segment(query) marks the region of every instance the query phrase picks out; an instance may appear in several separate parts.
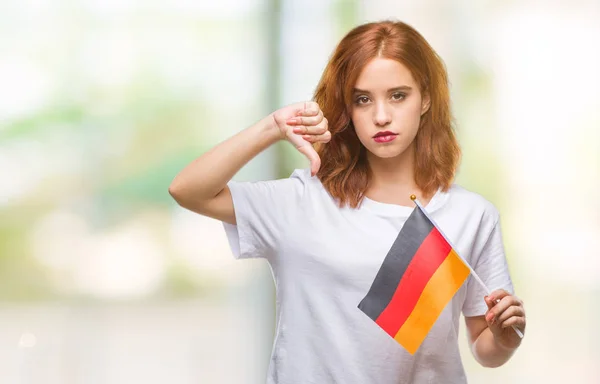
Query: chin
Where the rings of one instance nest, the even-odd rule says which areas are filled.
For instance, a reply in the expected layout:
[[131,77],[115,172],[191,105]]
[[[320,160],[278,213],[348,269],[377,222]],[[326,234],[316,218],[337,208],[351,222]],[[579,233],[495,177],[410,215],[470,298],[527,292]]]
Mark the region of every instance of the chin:
[[369,150],[370,153],[375,156],[379,158],[386,159],[396,158],[400,156],[404,153],[403,149],[388,147],[390,148],[377,148],[374,150]]

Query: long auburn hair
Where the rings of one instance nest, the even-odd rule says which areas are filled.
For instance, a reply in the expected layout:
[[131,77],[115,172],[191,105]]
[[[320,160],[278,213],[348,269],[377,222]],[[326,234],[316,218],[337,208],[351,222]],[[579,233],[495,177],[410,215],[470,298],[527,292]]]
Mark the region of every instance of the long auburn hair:
[[445,192],[453,182],[460,157],[460,150],[454,131],[450,104],[447,72],[442,60],[419,32],[407,24],[397,21],[381,21],[361,25],[351,30],[340,42],[333,53],[316,88],[313,100],[318,103],[329,123],[329,128],[332,138],[328,144],[316,143],[315,148],[321,159],[321,166],[317,174],[325,188],[338,202],[341,207],[348,204],[354,209],[360,204],[369,185],[371,177],[366,158],[366,149],[359,140],[351,120],[352,102],[352,92],[361,71],[371,59],[378,57],[396,60],[408,68],[419,87],[422,95],[428,94],[430,98],[429,110],[421,117],[420,125],[415,140],[415,183],[428,196],[440,188]]

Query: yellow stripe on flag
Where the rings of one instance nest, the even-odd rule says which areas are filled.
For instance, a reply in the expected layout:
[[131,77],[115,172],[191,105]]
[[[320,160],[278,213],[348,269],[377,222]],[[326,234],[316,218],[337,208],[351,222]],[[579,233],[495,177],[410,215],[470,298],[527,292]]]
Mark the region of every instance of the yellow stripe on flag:
[[446,258],[432,276],[426,285],[413,310],[405,322],[396,334],[394,339],[406,348],[409,353],[414,354],[423,341],[442,311],[470,274],[470,270],[452,249]]

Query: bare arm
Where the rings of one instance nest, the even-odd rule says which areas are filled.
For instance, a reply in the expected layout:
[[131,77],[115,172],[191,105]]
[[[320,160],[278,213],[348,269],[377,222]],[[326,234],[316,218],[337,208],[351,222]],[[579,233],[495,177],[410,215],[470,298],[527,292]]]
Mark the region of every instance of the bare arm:
[[499,367],[508,361],[523,341],[511,327],[516,326],[524,333],[526,322],[523,301],[503,290],[495,290],[484,300],[488,306],[488,312],[483,316],[467,317],[465,318],[468,337],[472,353],[476,360],[484,367]]
[[258,154],[279,140],[287,139],[310,160],[313,172],[317,170],[321,162],[311,144],[318,141],[328,142],[331,136],[327,130],[327,121],[316,103],[309,102],[295,104],[282,108],[253,125],[214,147],[188,165],[175,177],[169,188],[169,193],[180,206],[203,215],[232,224],[236,224],[233,202],[227,184],[240,169]]
[[510,348],[506,348],[496,342],[494,336],[490,330],[484,316],[478,316],[476,317],[469,317],[465,319],[469,341],[472,353],[475,358],[482,366],[492,368],[501,366],[509,360],[516,349]]
[[255,124],[214,147],[185,167],[175,178],[169,188],[169,192],[179,205],[190,210],[228,223],[235,224],[235,216],[230,192],[226,185],[241,168],[262,151],[283,138],[283,134],[276,125],[271,114]]

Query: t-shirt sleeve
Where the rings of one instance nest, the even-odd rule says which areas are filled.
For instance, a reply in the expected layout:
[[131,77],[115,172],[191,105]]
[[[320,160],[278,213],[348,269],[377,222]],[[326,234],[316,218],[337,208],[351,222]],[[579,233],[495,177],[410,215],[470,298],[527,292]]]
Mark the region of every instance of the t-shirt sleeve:
[[[475,259],[472,266],[475,271],[491,292],[497,289],[503,289],[512,294],[514,293],[513,286],[508,267],[503,242],[499,219],[497,218],[493,227],[479,254]],[[462,311],[465,317],[484,315],[488,308],[484,300],[484,296],[488,294],[477,280],[471,275],[467,282],[467,292]]]
[[269,259],[276,254],[279,241],[282,235],[282,231],[288,226],[297,209],[304,194],[304,182],[300,172],[296,171],[287,179],[251,182],[240,182],[232,181],[228,183],[233,202],[236,220],[236,225],[223,222],[224,227],[231,250],[235,259],[254,258],[265,258]]

